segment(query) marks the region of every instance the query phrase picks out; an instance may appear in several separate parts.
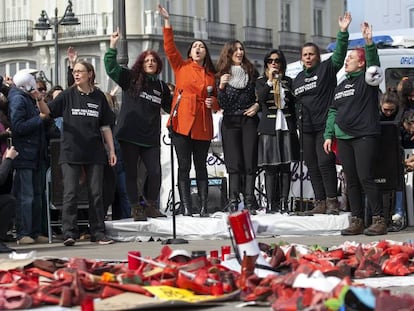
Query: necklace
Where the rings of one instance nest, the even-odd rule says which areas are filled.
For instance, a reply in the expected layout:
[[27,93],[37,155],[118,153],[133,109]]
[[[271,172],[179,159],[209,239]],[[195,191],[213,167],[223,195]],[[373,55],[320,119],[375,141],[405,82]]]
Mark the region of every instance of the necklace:
[[90,88],[89,86],[88,91],[84,91],[80,86],[77,86],[77,88],[81,95],[88,95],[93,92],[93,88]]

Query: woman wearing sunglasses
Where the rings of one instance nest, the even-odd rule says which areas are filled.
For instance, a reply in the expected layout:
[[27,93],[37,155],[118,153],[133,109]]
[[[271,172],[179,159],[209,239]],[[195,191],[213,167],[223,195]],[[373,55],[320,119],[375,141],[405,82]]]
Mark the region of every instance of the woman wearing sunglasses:
[[282,51],[275,49],[266,54],[264,60],[264,74],[260,76],[256,82],[256,91],[261,108],[262,114],[258,127],[259,138],[258,159],[258,166],[264,168],[265,172],[265,186],[267,202],[266,213],[285,212],[289,210],[288,205],[291,180],[290,163],[299,160],[299,142],[297,132],[295,105],[295,100],[291,90],[293,80],[289,77],[285,76],[286,66],[287,66],[285,57]]

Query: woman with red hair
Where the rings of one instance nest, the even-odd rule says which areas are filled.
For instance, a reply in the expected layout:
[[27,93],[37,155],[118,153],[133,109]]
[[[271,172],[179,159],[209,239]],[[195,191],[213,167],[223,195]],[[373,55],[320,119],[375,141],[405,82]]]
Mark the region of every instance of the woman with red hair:
[[[365,22],[361,26],[362,35],[365,40],[365,48],[359,48],[351,51],[345,61],[346,79],[336,87],[332,105],[329,110],[324,137],[324,149],[326,153],[331,152],[332,140],[336,136],[339,152],[348,186],[348,196],[352,215],[349,227],[341,231],[341,235],[357,235],[363,233],[370,236],[387,234],[387,227],[384,217],[381,192],[374,180],[373,170],[379,144],[379,138],[381,133],[380,120],[378,112],[379,90],[378,86],[381,81],[381,74],[379,58],[376,46],[372,40],[372,27]],[[365,193],[372,216],[372,224],[365,229],[364,224],[365,206],[363,193]]]
[[[122,67],[116,62],[117,54],[116,45],[120,37],[119,32],[115,31],[110,38],[110,47],[106,53],[104,59],[106,71],[110,78],[116,82],[122,89],[122,103],[115,130],[115,134],[120,146],[126,177],[126,187],[132,210],[132,215],[135,221],[146,221],[148,217],[166,217],[159,210],[158,203],[161,181],[160,146],[161,108],[166,112],[170,112],[172,98],[168,85],[163,81],[159,80],[158,75],[162,72],[163,64],[161,59],[155,51],[149,50],[142,52],[137,58],[131,69]],[[144,204],[140,203],[138,191],[138,176],[137,169],[139,157],[146,167],[148,188]]]

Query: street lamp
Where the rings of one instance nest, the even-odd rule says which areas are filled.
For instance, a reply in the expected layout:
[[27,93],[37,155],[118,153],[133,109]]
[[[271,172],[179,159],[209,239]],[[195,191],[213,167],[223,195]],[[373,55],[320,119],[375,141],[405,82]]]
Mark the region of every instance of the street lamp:
[[69,0],[63,16],[58,20],[58,8],[55,8],[55,15],[53,19],[50,19],[46,11],[42,10],[40,17],[34,27],[34,29],[38,30],[40,35],[45,38],[48,30],[53,28],[54,32],[54,38],[55,60],[55,85],[59,85],[59,68],[58,64],[59,60],[58,47],[58,31],[59,25],[67,26],[71,26],[73,27],[80,24],[78,19],[72,11],[72,1]]

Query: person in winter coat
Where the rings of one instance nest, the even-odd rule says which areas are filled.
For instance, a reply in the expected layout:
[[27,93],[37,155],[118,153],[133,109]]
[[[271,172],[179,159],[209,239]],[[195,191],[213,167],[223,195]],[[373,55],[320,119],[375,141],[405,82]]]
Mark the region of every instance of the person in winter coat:
[[[110,78],[116,82],[122,89],[122,103],[115,130],[115,135],[120,145],[123,163],[125,171],[127,192],[132,208],[132,215],[135,221],[145,221],[149,217],[165,217],[159,210],[158,203],[161,185],[161,164],[160,160],[161,150],[160,144],[161,122],[161,109],[170,113],[172,97],[168,85],[157,77],[162,71],[163,65],[162,60],[155,51],[148,50],[140,53],[131,69],[121,67],[116,60],[117,54],[116,45],[120,37],[119,32],[115,31],[110,38],[110,47],[104,57],[106,71]],[[138,180],[137,167],[140,157],[146,167],[148,188],[144,204],[140,203],[138,191]]]
[[[326,153],[332,152],[332,139],[336,137],[339,152],[344,172],[347,179],[348,195],[351,212],[351,221],[349,227],[341,231],[341,235],[357,235],[363,233],[370,236],[387,234],[388,229],[384,216],[382,194],[378,185],[375,181],[374,172],[375,159],[378,153],[381,131],[380,120],[378,112],[380,79],[375,79],[380,75],[380,68],[370,66],[380,66],[379,56],[375,45],[372,40],[372,27],[365,21],[361,26],[362,35],[365,40],[365,48],[358,48],[351,51],[345,62],[346,79],[335,88],[332,106],[329,110],[324,137],[325,141],[323,146]],[[364,225],[365,205],[365,195],[372,215],[372,223],[366,230]],[[375,70],[373,74],[370,69]]]
[[193,160],[195,169],[198,192],[201,207],[200,216],[208,216],[207,206],[208,202],[208,177],[206,163],[207,156],[213,134],[213,127],[212,112],[219,109],[216,95],[215,78],[215,69],[207,45],[201,40],[196,40],[192,42],[184,59],[174,42],[173,30],[170,24],[168,11],[159,4],[159,13],[164,19],[164,26],[163,33],[165,53],[174,72],[176,85],[170,117],[167,125],[172,131],[172,141],[176,151],[178,162],[178,185],[181,203],[181,210],[184,215],[190,216],[194,213],[192,205],[190,189],[190,181],[191,157]]
[[40,167],[41,157],[46,146],[46,137],[44,127],[47,118],[43,116],[39,116],[39,111],[36,105],[36,98],[41,95],[37,90],[34,76],[23,70],[16,73],[13,78],[13,83],[16,85],[10,89],[8,95],[11,126],[13,137],[13,144],[20,154],[17,158],[13,160],[14,175],[13,184],[13,193],[17,201],[15,221],[16,227],[16,238],[18,244],[48,243],[48,238],[41,235],[42,229],[41,182],[41,176]]
[[[0,192],[0,253],[9,253],[15,250],[3,243],[3,239],[7,236],[7,232],[13,220],[15,214],[16,204],[16,199],[12,194],[8,193],[4,193]],[[10,146],[5,150],[3,154],[0,151],[0,190],[7,180],[12,169],[12,162],[18,155],[18,153],[14,146]]]

